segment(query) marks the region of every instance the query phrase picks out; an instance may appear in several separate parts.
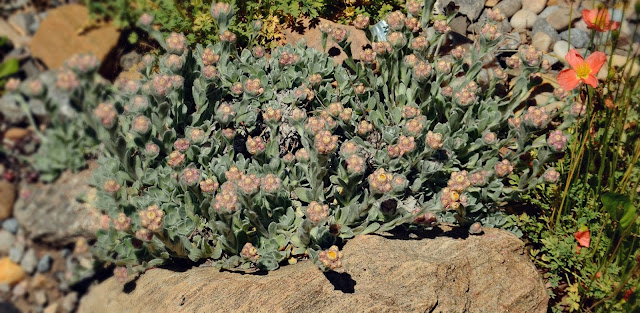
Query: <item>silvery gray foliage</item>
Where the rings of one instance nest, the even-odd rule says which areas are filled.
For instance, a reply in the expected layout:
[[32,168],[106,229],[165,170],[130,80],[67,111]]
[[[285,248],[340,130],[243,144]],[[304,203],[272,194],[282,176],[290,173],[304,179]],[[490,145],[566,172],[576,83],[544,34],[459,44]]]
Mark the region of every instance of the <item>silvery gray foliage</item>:
[[[259,45],[237,51],[232,34],[221,26],[221,43],[188,49],[184,36],[172,33],[162,44],[170,53],[158,58],[145,55],[135,76],[117,80],[114,85],[117,90],[82,110],[100,124],[106,153],[92,182],[98,189],[95,206],[104,213],[104,229],[99,231],[95,253],[99,259],[116,264],[117,278],[180,258],[212,261],[217,267],[253,267],[274,270],[283,262],[309,257],[326,271],[340,266],[341,254],[334,245],[356,235],[389,230],[398,226],[431,227],[439,222],[458,223],[477,233],[480,225],[495,226],[505,222],[497,206],[544,181],[542,168],[567,141],[562,131],[547,139],[549,124],[559,113],[523,103],[536,82],[532,79],[545,67],[539,52],[527,46],[509,57],[495,53],[502,37],[494,28],[484,28],[477,42],[467,47],[447,47],[446,39],[448,17],[436,17],[431,36],[423,37],[425,27],[417,17],[393,11],[386,20],[391,30],[385,42],[374,42],[357,63],[351,56],[339,66],[325,53],[305,47],[304,42],[275,48],[269,58]],[[345,31],[321,24],[325,39],[335,40],[345,51],[350,51]],[[510,78],[499,62],[506,62],[515,76]],[[216,12],[228,18],[222,5]]]

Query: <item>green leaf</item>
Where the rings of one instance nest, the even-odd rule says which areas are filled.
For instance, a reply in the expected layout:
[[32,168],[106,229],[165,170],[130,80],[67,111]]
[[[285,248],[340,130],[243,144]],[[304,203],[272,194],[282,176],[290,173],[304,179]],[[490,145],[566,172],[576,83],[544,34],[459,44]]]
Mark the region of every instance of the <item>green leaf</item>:
[[312,193],[310,189],[306,188],[296,188],[295,191],[295,193],[301,201],[309,203],[312,201]]
[[19,69],[19,64],[18,59],[12,58],[13,59],[9,59],[0,65],[0,78],[8,76],[17,73]]
[[634,220],[636,216],[636,209],[628,195],[619,194],[610,192],[603,194],[601,199],[602,203],[608,211],[612,218],[619,221],[620,229],[625,230]]

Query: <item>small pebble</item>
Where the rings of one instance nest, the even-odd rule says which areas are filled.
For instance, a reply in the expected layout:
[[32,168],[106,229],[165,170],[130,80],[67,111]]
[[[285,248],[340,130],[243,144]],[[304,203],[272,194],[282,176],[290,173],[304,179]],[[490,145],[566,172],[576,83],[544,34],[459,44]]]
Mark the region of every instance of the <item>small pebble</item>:
[[33,249],[29,249],[24,256],[20,264],[25,271],[26,273],[31,274],[34,272],[37,266],[38,262],[35,250]]
[[15,240],[15,236],[11,233],[5,230],[0,230],[0,254],[7,254],[11,248],[14,244]]
[[12,262],[16,263],[20,263],[24,254],[24,245],[20,244],[17,244],[11,248],[9,252],[9,258]]
[[47,296],[45,291],[43,290],[39,290],[34,293],[34,297],[36,304],[38,304],[40,306],[44,306],[47,302]]
[[28,285],[27,281],[22,281],[15,286],[12,291],[13,296],[17,298],[24,296],[27,292],[27,289]]
[[62,302],[62,306],[65,312],[73,312],[76,307],[78,299],[78,295],[76,291],[71,293],[67,294],[64,298]]
[[38,272],[42,273],[46,273],[47,272],[51,269],[52,257],[48,254],[47,254],[38,261],[37,268]]
[[[571,45],[577,48],[583,48],[587,46],[590,40],[591,36],[588,32],[585,31],[580,29],[572,28],[571,31]],[[569,40],[569,32],[568,30],[561,33],[560,36],[561,39],[567,41]]]
[[15,234],[18,232],[19,226],[19,225],[16,219],[14,218],[9,218],[2,223],[2,228],[13,234]]

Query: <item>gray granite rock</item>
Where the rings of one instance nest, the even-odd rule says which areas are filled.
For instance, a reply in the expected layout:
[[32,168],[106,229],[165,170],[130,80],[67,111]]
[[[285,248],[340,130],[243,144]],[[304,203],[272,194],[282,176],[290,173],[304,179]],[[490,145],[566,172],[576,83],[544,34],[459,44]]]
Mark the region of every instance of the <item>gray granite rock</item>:
[[[583,48],[587,46],[590,40],[591,36],[588,32],[581,29],[573,28],[571,30],[571,44],[577,48]],[[569,30],[560,33],[560,37],[562,40],[569,41]]]
[[[501,13],[506,17],[504,18],[511,18],[516,12],[522,8],[522,4],[521,0],[502,0],[493,8],[495,8],[499,9]],[[482,1],[476,1],[479,2],[484,2]]]
[[544,9],[543,11],[538,14],[538,17],[543,19],[547,17],[552,13],[560,7],[556,5],[552,5],[554,6],[549,6]]
[[15,234],[18,232],[19,226],[19,225],[17,221],[15,218],[10,218],[2,222],[2,228],[7,231],[13,234]]
[[53,259],[52,259],[51,255],[47,254],[46,253],[38,262],[37,267],[37,271],[41,273],[45,273],[50,271]]
[[35,250],[32,248],[27,251],[23,257],[23,258],[20,263],[21,267],[25,270],[26,273],[30,274],[34,273],[35,270],[37,266],[38,261]]
[[17,264],[19,264],[24,254],[24,249],[25,249],[24,245],[20,244],[15,244],[9,251],[9,259],[13,262]]
[[531,35],[533,36],[538,32],[543,32],[550,36],[553,40],[553,42],[560,40],[560,38],[559,34],[546,20],[542,18],[538,18],[534,23],[533,27],[532,28]]
[[444,1],[439,1],[436,5],[438,10],[442,11],[445,6],[450,2],[453,2],[459,7],[458,12],[468,17],[470,21],[475,21],[480,15],[484,7],[484,0],[446,0]]
[[0,254],[7,254],[11,248],[14,244],[15,240],[15,236],[11,233],[5,230],[0,230]]

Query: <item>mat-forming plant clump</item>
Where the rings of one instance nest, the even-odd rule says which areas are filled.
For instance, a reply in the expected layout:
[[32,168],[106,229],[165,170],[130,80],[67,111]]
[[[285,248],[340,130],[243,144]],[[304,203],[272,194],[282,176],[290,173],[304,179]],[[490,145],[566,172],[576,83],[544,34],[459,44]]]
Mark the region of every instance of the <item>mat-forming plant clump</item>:
[[[556,179],[542,165],[564,149],[566,137],[556,122],[561,111],[522,103],[546,64],[539,51],[525,46],[515,53],[501,50],[502,35],[499,31],[500,13],[493,11],[475,44],[449,47],[447,17],[439,17],[431,24],[420,18],[421,9],[408,14],[393,12],[385,19],[390,28],[385,40],[374,41],[357,62],[351,56],[347,31],[322,23],[323,38],[336,41],[350,56],[339,66],[326,53],[305,47],[304,42],[277,48],[268,56],[260,45],[237,51],[234,34],[221,28],[220,43],[188,50],[184,35],[173,33],[162,44],[168,53],[158,58],[145,56],[136,73],[120,79],[101,94],[100,100],[81,107],[95,129],[106,149],[92,183],[99,189],[95,205],[104,215],[104,227],[98,234],[96,257],[119,265],[120,277],[127,268],[130,274],[180,258],[212,260],[219,268],[250,267],[272,270],[284,262],[308,257],[325,270],[340,267],[342,254],[336,246],[355,235],[389,230],[403,224],[412,227],[431,227],[439,223],[457,223],[478,234],[483,226],[499,226],[505,222],[497,207],[523,191]],[[85,76],[84,68],[94,67],[91,59],[79,58],[60,72],[57,86],[74,95],[96,91],[95,78]],[[370,35],[363,17],[356,25]]]

